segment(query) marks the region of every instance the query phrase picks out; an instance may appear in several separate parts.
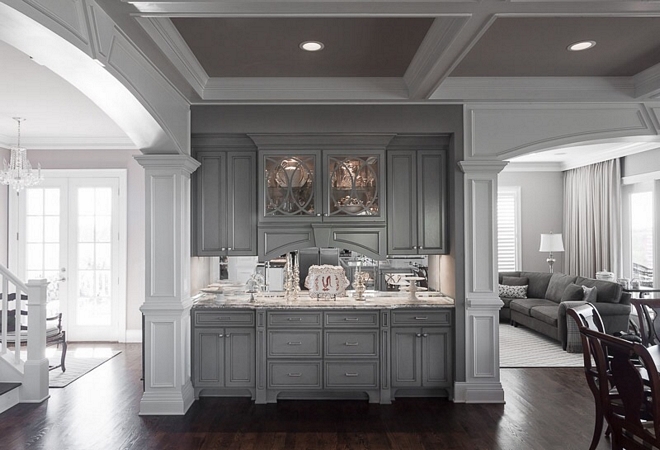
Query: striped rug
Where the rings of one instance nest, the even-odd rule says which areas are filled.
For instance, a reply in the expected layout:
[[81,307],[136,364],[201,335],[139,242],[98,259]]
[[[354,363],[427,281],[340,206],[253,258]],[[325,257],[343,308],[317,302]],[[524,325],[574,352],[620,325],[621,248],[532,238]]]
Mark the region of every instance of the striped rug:
[[500,333],[500,367],[505,368],[536,367],[583,367],[583,358],[582,353],[570,353],[563,351],[559,342],[522,326],[514,327],[506,323],[500,323],[499,329]]

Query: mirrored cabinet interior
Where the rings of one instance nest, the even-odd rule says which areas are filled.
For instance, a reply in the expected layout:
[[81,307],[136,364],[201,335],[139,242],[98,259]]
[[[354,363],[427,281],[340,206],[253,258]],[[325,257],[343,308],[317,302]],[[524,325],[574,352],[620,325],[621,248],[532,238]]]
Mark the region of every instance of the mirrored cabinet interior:
[[381,198],[379,191],[381,181],[380,172],[380,155],[351,156],[329,155],[327,159],[327,168],[329,176],[328,216],[365,216],[380,217],[380,210]]
[[274,154],[269,152],[262,154],[264,183],[263,195],[264,199],[264,217],[315,217],[321,212],[318,203],[319,191],[319,181],[317,181],[317,163],[319,159],[317,153],[307,154]]

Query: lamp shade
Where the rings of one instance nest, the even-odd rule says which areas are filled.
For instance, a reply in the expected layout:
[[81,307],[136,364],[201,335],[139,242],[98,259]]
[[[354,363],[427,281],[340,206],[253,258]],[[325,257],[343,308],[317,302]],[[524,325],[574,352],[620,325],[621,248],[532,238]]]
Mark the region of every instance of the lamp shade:
[[540,247],[539,251],[544,252],[564,252],[564,247],[562,238],[562,234],[554,234],[541,234],[541,238]]

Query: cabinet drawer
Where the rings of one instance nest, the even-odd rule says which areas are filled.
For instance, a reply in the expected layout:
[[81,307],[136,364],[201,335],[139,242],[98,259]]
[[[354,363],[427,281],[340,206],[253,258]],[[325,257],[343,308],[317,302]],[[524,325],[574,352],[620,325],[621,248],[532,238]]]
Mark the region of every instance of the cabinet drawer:
[[225,326],[230,325],[245,326],[250,325],[254,325],[254,312],[250,311],[245,311],[239,312],[233,311],[229,312],[223,311],[194,311],[194,326],[216,326],[221,325]]
[[370,312],[325,312],[325,327],[378,327],[378,311],[374,311]]
[[321,330],[284,331],[274,330],[268,330],[268,357],[321,357]]
[[330,357],[338,356],[345,357],[349,356],[370,357],[378,357],[378,330],[371,331],[325,331],[325,356]]
[[289,328],[294,327],[321,327],[322,324],[321,319],[321,312],[268,312],[268,327],[285,327]]
[[310,362],[299,363],[289,362],[268,362],[268,388],[294,387],[307,388],[321,388],[321,361],[314,361]]
[[412,310],[408,311],[404,310],[399,310],[392,313],[392,325],[409,325],[413,324],[421,326],[428,324],[448,325],[451,324],[451,311],[449,310],[444,311],[434,310]]
[[378,388],[378,361],[371,362],[325,362],[325,387],[330,388],[335,388],[358,387],[362,388],[367,387]]

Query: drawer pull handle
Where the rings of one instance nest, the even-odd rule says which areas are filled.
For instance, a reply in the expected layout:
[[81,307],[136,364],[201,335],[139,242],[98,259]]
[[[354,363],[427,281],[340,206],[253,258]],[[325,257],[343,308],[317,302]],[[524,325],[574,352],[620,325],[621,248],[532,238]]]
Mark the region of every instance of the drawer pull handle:
[[300,317],[291,317],[287,318],[287,321],[300,321],[303,319]]
[[293,346],[294,345],[302,345],[302,342],[298,341],[290,341],[292,342],[288,342],[287,345]]
[[422,317],[417,316],[413,318],[416,320],[427,320],[427,317],[424,316]]
[[288,373],[288,376],[291,377],[300,377],[303,375],[300,373]]
[[357,342],[345,342],[344,346],[359,346],[359,343]]
[[348,377],[358,377],[359,375],[359,373],[345,373],[345,376]]
[[344,318],[344,321],[359,321],[359,318],[355,317],[348,317]]

